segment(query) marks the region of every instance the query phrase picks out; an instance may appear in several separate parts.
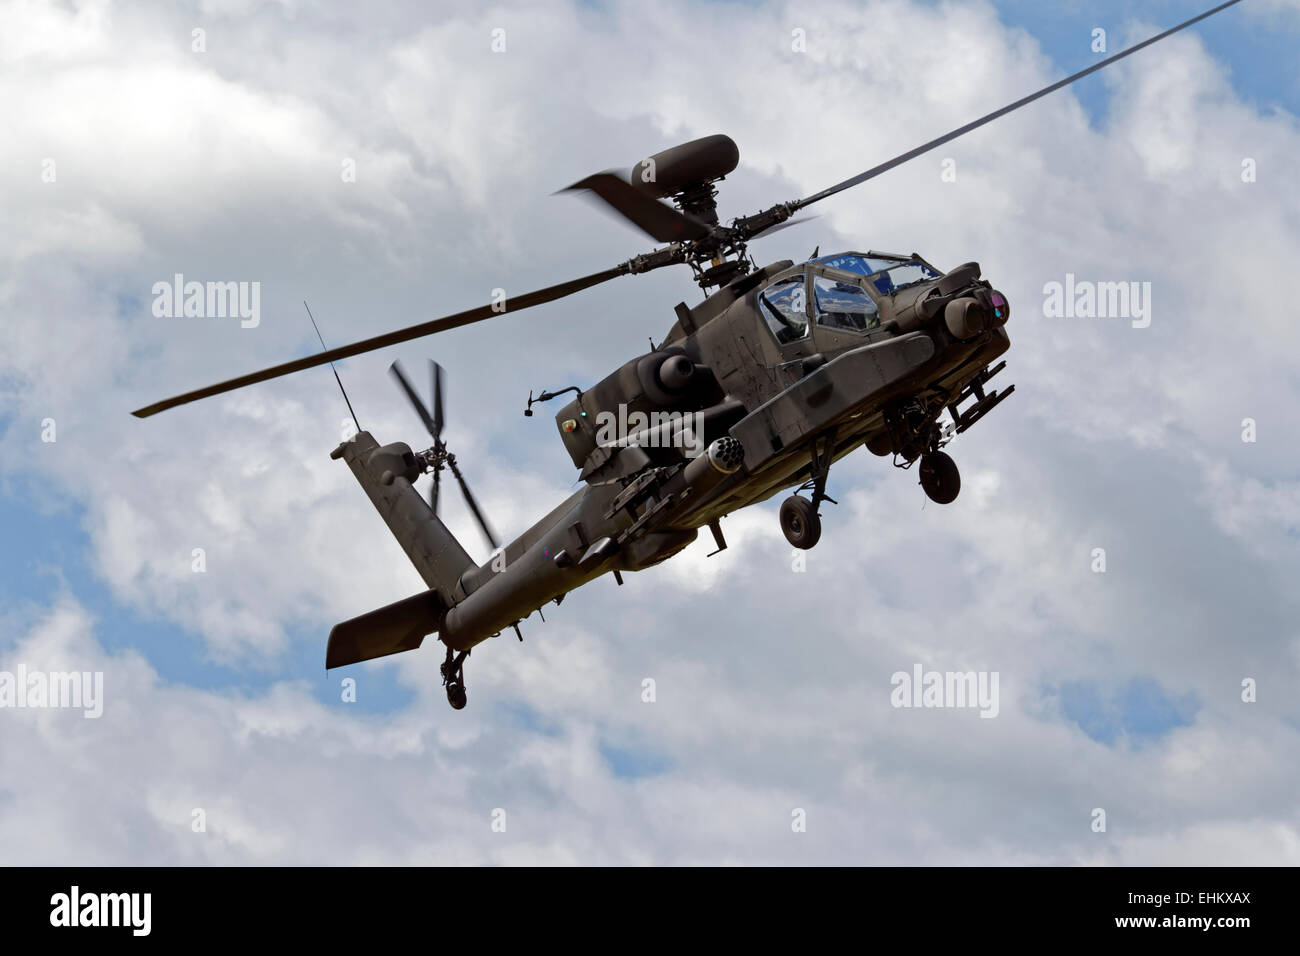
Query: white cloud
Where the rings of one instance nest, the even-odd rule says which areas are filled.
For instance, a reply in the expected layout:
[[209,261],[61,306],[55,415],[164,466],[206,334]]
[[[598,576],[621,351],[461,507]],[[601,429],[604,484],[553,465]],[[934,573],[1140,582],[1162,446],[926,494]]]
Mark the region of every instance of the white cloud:
[[[709,534],[664,567],[587,587],[515,640],[490,641],[469,663],[471,710],[452,715],[439,698],[437,646],[359,671],[392,670],[415,702],[382,720],[319,704],[301,674],[253,698],[168,684],[137,653],[104,654],[75,603],[63,603],[8,653],[41,661],[60,646],[108,671],[115,704],[94,729],[43,713],[12,720],[1,760],[32,759],[0,807],[0,830],[23,862],[632,861],[1125,862],[1220,860],[1296,862],[1295,715],[1294,598],[1296,477],[1286,424],[1298,403],[1292,360],[1300,336],[1276,285],[1300,250],[1299,199],[1283,175],[1300,144],[1292,117],[1253,111],[1193,34],[1146,51],[1108,74],[1111,114],[1099,130],[1066,92],[827,203],[820,221],[754,244],[759,259],[804,256],[812,245],[917,250],[944,266],[976,258],[1012,300],[1011,401],[954,446],[967,488],[953,507],[925,506],[914,478],[863,452],[835,467],[823,541],[796,575],[771,502],[723,523],[731,548],[714,558]],[[726,214],[812,192],[1049,82],[1062,72],[984,6],[889,3],[755,8],[740,22],[729,9],[662,4],[655,16],[549,7],[354,23],[295,7],[208,6],[209,53],[191,54],[187,16],[106,7],[5,6],[0,81],[18,134],[0,143],[0,166],[16,185],[0,219],[4,476],[37,479],[83,508],[93,564],[117,600],[197,633],[203,654],[280,673],[294,628],[323,635],[330,623],[414,592],[420,583],[342,466],[328,459],[346,412],[325,369],[137,422],[129,408],[314,348],[300,300],[307,297],[332,345],[488,300],[492,288],[526,289],[603,267],[650,244],[553,189],[673,142],[725,129],[740,143],[743,167],[721,185]],[[565,495],[574,474],[544,416],[519,417],[527,389],[589,383],[663,333],[689,279],[661,274],[619,281],[566,302],[342,365],[361,422],[384,440],[419,438],[383,370],[395,353],[448,366],[453,447],[500,530],[518,532]],[[1150,743],[1097,744],[1064,716],[1043,687],[1075,679],[1115,687],[1137,674],[1199,702],[1194,722]],[[889,708],[888,675],[914,663],[1003,673],[1002,714],[994,721]],[[152,318],[149,289],[172,274],[263,282],[262,326]],[[1042,286],[1067,274],[1153,283],[1152,327],[1041,318]],[[645,754],[666,772],[629,782],[612,776],[601,746]],[[1088,811],[1099,804],[1124,823],[1105,837],[1088,832]],[[191,806],[210,807],[210,840],[188,832]],[[493,806],[509,809],[510,837],[496,840],[486,824]],[[465,511],[449,499],[448,518],[478,548]],[[1262,678],[1260,703],[1240,703],[1239,680]],[[38,443],[43,417],[59,420],[58,445]],[[506,27],[509,53],[490,53],[489,29]],[[1244,416],[1260,419],[1259,443],[1239,441]],[[788,829],[794,806],[811,813],[804,838]],[[808,54],[788,52],[794,25],[808,30]],[[1108,548],[1108,574],[1087,569],[1094,546]],[[642,678],[657,679],[660,703],[640,704]],[[1259,182],[1240,182],[1243,156],[1258,159]],[[957,160],[957,183],[938,181],[943,156]],[[206,549],[208,572],[191,573],[192,548]],[[57,182],[40,181],[44,157],[57,159]],[[357,182],[339,178],[343,158],[357,159]],[[722,37],[735,68],[715,69]]]
[[[1234,861],[1295,863],[1297,842],[1288,769],[1270,758],[1295,735],[1276,728],[1243,750],[1240,736],[1212,723],[1178,732],[1161,767],[1143,750],[1109,751],[1064,728],[1009,711],[993,722],[971,714],[897,711],[886,706],[887,692],[860,685],[825,688],[814,696],[773,696],[764,711],[710,692],[717,676],[691,664],[660,669],[661,701],[639,704],[633,685],[595,651],[574,677],[596,680],[558,703],[546,690],[557,648],[549,642],[534,656],[510,655],[506,676],[483,673],[491,695],[518,680],[547,726],[539,729],[488,703],[468,721],[450,722],[429,691],[402,713],[356,718],[344,704],[321,705],[301,682],[289,681],[253,697],[219,694],[164,682],[136,652],[106,653],[94,638],[95,621],[67,598],[0,653],[0,668],[101,670],[105,675],[105,713],[96,721],[70,711],[4,710],[4,809],[0,823],[9,862],[53,864],[168,863],[326,863],[807,862],[834,858],[862,862],[1191,862],[1230,846]],[[611,718],[630,726],[671,760],[665,773],[641,780],[616,779],[601,754]],[[1105,805],[1120,838],[1091,835],[1087,826],[1093,803]],[[795,836],[788,825],[795,807],[808,813],[809,832]],[[1018,758],[990,772],[988,753],[1013,748]],[[1264,822],[1237,818],[1248,794]],[[506,833],[490,829],[497,808],[506,810]],[[1203,801],[1198,814],[1185,807],[1189,792]],[[202,810],[206,831],[194,832],[194,810]]]

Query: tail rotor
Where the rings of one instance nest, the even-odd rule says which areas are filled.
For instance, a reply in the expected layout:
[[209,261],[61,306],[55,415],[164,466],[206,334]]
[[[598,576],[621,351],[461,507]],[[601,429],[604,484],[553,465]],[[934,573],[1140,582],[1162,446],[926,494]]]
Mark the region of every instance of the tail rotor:
[[441,365],[429,359],[432,405],[430,409],[418,394],[398,361],[394,361],[390,368],[391,373],[433,440],[433,446],[417,455],[426,472],[432,472],[432,481],[429,494],[430,508],[437,514],[442,470],[449,469],[458,484],[469,509],[493,551],[499,548],[498,540],[471,491],[458,465],[454,454],[450,453],[442,437],[444,422],[444,409]]

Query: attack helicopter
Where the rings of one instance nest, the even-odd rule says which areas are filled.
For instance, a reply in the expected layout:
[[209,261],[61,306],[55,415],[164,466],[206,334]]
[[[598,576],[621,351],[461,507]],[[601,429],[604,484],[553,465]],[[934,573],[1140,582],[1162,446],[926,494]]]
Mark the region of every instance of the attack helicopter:
[[[798,221],[796,212],[901,165],[1237,3],[1232,0],[979,119],[806,198],[780,203],[723,224],[717,215],[717,185],[740,164],[738,146],[726,135],[712,135],[661,151],[636,164],[627,176],[611,171],[591,175],[568,188],[589,193],[663,245],[601,272],[309,356],[156,403],[132,413],[143,418],[183,404],[311,367],[557,300],[618,277],[687,264],[705,297],[695,305],[676,304],[675,320],[662,341],[585,390],[574,386],[529,397],[527,409],[575,392],[555,416],[559,436],[581,478],[580,488],[502,549],[445,441],[442,369],[431,362],[429,405],[396,362],[392,372],[434,443],[419,453],[402,441],[383,445],[362,429],[330,453],[345,462],[426,584],[426,591],[334,626],[326,649],[327,670],[414,649],[435,632],[445,646],[442,682],[453,709],[466,706],[464,662],[474,646],[511,628],[552,602],[598,577],[642,570],[673,557],[708,527],[718,552],[726,548],[721,518],[794,487],[779,509],[781,527],[791,546],[807,550],[818,542],[830,468],[860,446],[917,472],[923,492],[936,503],[951,503],[961,490],[959,470],[944,448],[1014,393],[985,387],[1005,366],[1011,305],[972,261],[944,270],[915,253],[850,251],[760,266],[747,255],[748,243]],[[442,471],[450,471],[494,554],[478,565],[437,516]],[[412,486],[424,473],[432,476],[428,502]]]

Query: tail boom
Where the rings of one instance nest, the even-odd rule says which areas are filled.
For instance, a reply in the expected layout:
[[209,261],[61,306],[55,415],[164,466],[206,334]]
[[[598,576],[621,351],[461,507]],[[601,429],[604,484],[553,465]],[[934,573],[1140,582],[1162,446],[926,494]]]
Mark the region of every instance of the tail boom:
[[429,590],[336,625],[330,634],[326,664],[328,669],[418,648],[426,636],[442,628],[448,609],[466,596],[460,579],[474,564],[469,555],[411,484],[422,471],[410,447],[402,443],[380,446],[369,432],[362,431],[333,450],[331,457],[345,461]]

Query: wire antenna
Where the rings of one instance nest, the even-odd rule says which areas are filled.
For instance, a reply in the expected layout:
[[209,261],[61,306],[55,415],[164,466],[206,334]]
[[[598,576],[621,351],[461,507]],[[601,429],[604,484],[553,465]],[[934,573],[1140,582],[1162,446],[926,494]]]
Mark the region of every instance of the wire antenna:
[[[362,431],[345,389],[338,374],[333,362],[331,360],[330,366],[358,432]],[[324,351],[328,350],[323,340],[323,338],[305,299],[304,306]]]

